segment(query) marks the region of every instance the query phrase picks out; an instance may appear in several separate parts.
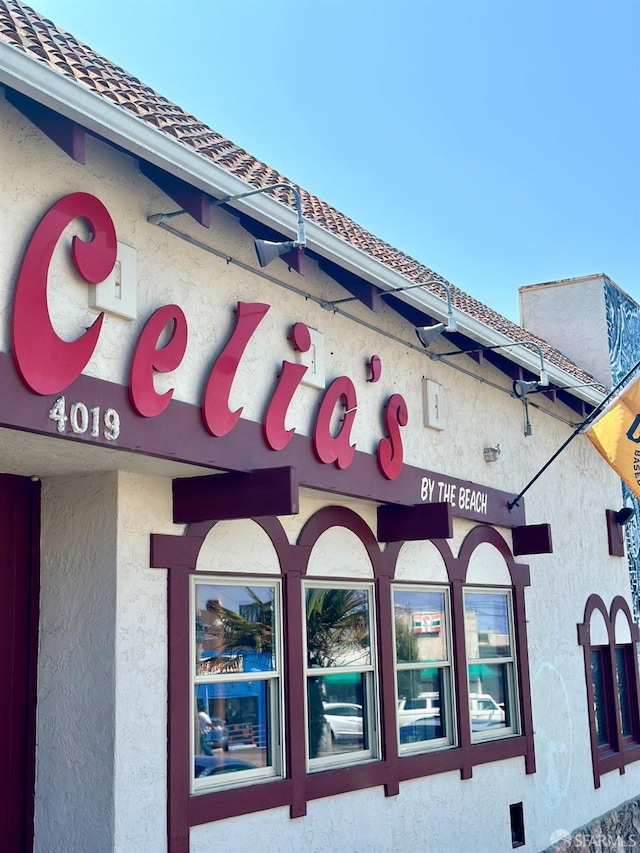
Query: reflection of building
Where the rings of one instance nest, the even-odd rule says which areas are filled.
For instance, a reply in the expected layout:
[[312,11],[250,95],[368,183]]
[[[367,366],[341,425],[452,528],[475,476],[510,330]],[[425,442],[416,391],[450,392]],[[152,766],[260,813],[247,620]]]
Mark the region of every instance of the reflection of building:
[[[620,503],[619,480],[580,436],[520,501],[512,502],[525,483],[604,396],[580,359],[524,331],[285,179],[14,0],[0,2],[0,299],[6,310],[1,332],[0,621],[11,661],[1,674],[5,733],[0,761],[3,784],[16,798],[0,798],[4,850],[77,853],[91,850],[159,853],[261,847],[264,851],[314,849],[396,850],[408,826],[434,850],[506,850],[524,833],[530,849],[543,850],[559,823],[572,829],[621,806],[640,787],[638,687],[626,565],[608,550],[605,511]],[[214,585],[223,592],[202,599],[222,602],[249,586],[272,604],[272,657],[238,644],[224,648],[224,668],[212,663],[197,673],[197,643],[215,660],[196,589]],[[340,649],[314,666],[307,655],[314,593],[325,600],[353,597],[363,605],[356,630],[340,613],[325,624],[343,626]],[[261,727],[260,746],[232,741],[228,756],[195,756],[197,701],[206,698],[213,715]],[[336,703],[356,704],[363,735],[321,755],[328,683]],[[439,630],[409,634],[417,643],[441,644],[405,661],[395,642],[393,602],[414,600],[422,624]],[[397,709],[400,678],[441,700],[403,728]],[[482,718],[475,684],[504,704],[503,719]],[[478,622],[474,596],[488,599],[503,621]],[[306,249],[299,244],[298,212],[306,225]],[[252,188],[271,191],[237,199]]]
[[416,660],[442,660],[445,639],[443,635],[444,619],[442,612],[407,611],[396,608],[396,630],[403,628],[410,632],[413,655]]
[[[196,700],[204,702],[210,715],[218,717],[228,726],[231,744],[245,741],[248,736],[261,748],[266,746],[266,718],[265,683],[258,680],[250,681],[244,680],[222,684],[199,684],[196,688]],[[200,672],[223,672],[246,673],[268,671],[271,667],[272,659],[270,654],[255,652],[239,652],[232,663],[228,660],[216,665],[217,653],[203,653],[201,657]]]
[[438,612],[413,612],[411,615],[411,629],[414,634],[422,634],[440,632],[442,628],[442,614]]

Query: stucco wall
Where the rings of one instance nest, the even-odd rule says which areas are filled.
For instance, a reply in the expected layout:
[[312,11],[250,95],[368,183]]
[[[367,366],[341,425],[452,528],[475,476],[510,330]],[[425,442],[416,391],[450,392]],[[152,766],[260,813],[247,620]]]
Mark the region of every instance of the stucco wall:
[[607,335],[604,291],[605,279],[603,274],[523,287],[519,289],[521,325],[534,334],[544,339],[606,386],[611,386],[611,368]]
[[166,702],[167,658],[167,571],[149,568],[149,537],[151,533],[178,533],[182,528],[171,524],[171,480],[120,472],[118,476],[118,545],[116,598],[115,663],[115,690],[116,712],[114,774],[115,833],[113,853],[156,853],[166,848],[166,743],[167,725]]
[[[429,357],[415,344],[414,328],[385,307],[375,316],[357,302],[350,303],[351,320],[199,250],[147,223],[149,213],[175,209],[175,205],[138,173],[134,160],[89,137],[86,167],[75,164],[7,105],[0,101],[0,147],[4,154],[0,203],[0,350],[9,352],[9,307],[21,255],[38,219],[59,197],[76,190],[97,194],[110,211],[120,240],[138,249],[138,319],[130,321],[109,315],[86,374],[124,384],[133,347],[144,322],[159,306],[176,301],[189,319],[189,346],[181,367],[156,381],[159,390],[175,386],[175,398],[198,404],[209,368],[231,328],[237,301],[264,301],[272,306],[247,348],[232,390],[231,407],[244,406],[243,417],[260,421],[283,359],[294,359],[287,337],[292,322],[303,321],[325,335],[328,382],[339,374],[353,377],[360,406],[352,436],[359,449],[372,453],[383,434],[381,411],[391,392],[406,397],[410,420],[404,434],[405,460],[411,464],[516,493],[569,435],[575,414],[544,399],[529,406],[532,434],[524,436],[524,405],[510,395],[510,379],[488,366],[479,367],[484,383]],[[128,471],[83,476],[80,468],[75,475],[44,482],[36,804],[36,851],[162,853],[166,848],[166,574],[149,566],[149,533],[172,532],[170,480]],[[521,758],[475,767],[472,780],[448,773],[401,784],[400,796],[387,798],[378,787],[310,803],[307,817],[293,820],[283,808],[193,828],[192,853],[246,849],[278,850],[390,851],[413,845],[439,850],[471,849],[479,853],[511,850],[509,803],[523,801],[528,850],[545,849],[554,830],[579,826],[640,791],[640,767],[630,766],[624,776],[607,773],[599,790],[593,788],[583,660],[576,633],[589,594],[629,596],[625,560],[608,557],[604,507],[619,507],[619,481],[584,438],[579,437],[526,496],[528,522],[553,524],[554,554],[520,559],[532,568],[526,597],[538,773],[527,777]],[[56,330],[69,339],[82,333],[95,314],[88,309],[88,286],[76,280],[67,257],[68,241],[52,265],[48,301]],[[269,570],[269,554],[234,521],[207,543],[202,566],[246,567]],[[247,263],[252,263],[252,240],[233,217],[217,209],[208,233],[181,216],[175,226]],[[282,521],[291,543],[312,513],[332,502],[352,507],[375,530],[374,504],[305,491],[299,515]],[[318,559],[325,572],[364,574],[361,551],[339,532]],[[442,580],[430,543],[408,545],[401,558],[403,578]],[[311,263],[305,280],[276,265],[271,275],[327,299],[344,298],[345,292]],[[442,432],[422,424],[422,377],[441,383],[447,418]],[[292,404],[289,425],[308,435],[321,392],[303,385]],[[374,353],[382,358],[381,382],[368,385],[365,363]],[[473,570],[486,580],[503,581],[490,555]],[[457,552],[472,523],[456,520],[452,548]],[[502,453],[495,463],[485,463],[482,448],[499,444]],[[592,300],[582,299],[576,309],[601,310]]]
[[116,618],[116,473],[51,479],[42,483],[42,554],[38,675],[35,846],[37,853],[90,850],[101,853],[113,850],[115,797],[113,785],[116,723],[114,652]]

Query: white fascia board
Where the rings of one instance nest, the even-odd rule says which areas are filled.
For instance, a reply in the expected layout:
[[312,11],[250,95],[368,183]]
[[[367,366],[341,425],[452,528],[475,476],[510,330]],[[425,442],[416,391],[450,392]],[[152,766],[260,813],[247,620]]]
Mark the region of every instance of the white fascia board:
[[[103,138],[171,173],[214,197],[222,197],[246,192],[250,185],[209,159],[151,126],[142,119],[111,103],[101,96],[7,43],[0,41],[0,84],[10,87],[57,112]],[[316,223],[305,219],[305,229],[309,248],[382,289],[391,291],[415,283]],[[295,211],[266,194],[259,194],[233,202],[233,206],[275,229],[294,236],[296,232]],[[456,308],[455,312],[459,330],[481,345],[491,346],[513,343],[511,339]],[[400,299],[421,309],[436,319],[446,320],[446,300],[427,290],[416,290],[397,295]],[[539,371],[539,356],[523,347],[503,351],[506,357],[534,373]],[[576,378],[546,361],[550,381],[559,386],[576,384]],[[576,395],[593,405],[600,403],[603,394],[589,387],[574,390]]]

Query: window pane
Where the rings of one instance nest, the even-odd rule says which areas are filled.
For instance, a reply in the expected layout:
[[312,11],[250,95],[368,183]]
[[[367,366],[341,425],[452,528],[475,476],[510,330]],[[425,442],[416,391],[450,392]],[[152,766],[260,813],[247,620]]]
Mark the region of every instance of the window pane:
[[194,722],[195,741],[194,748],[194,772],[196,778],[214,777],[223,774],[269,767],[272,763],[273,745],[271,741],[271,693],[277,682],[269,680],[201,683],[195,686],[195,698],[196,718]]
[[397,715],[400,745],[415,743],[446,737],[448,712],[446,705],[448,694],[446,687],[446,671],[441,668],[430,668],[422,670],[404,670],[397,673],[398,703]]
[[510,664],[482,664],[468,667],[469,679],[469,715],[471,719],[471,732],[484,732],[489,730],[509,728],[514,723],[510,718],[510,704],[509,697],[512,685],[510,683],[512,669]]
[[616,676],[619,701],[620,713],[621,733],[623,737],[630,737],[632,734],[632,729],[630,709],[630,698],[627,674],[626,657],[626,649],[622,648],[615,648],[616,672]]
[[591,672],[593,689],[594,715],[597,739],[598,746],[607,746],[610,742],[605,688],[606,680],[604,670],[604,661],[602,651],[598,649],[591,652]]
[[307,588],[305,593],[307,634],[307,664],[309,668],[330,667],[365,666],[371,665],[371,656],[368,589],[322,588]]
[[502,593],[467,593],[465,595],[465,625],[467,652],[468,659],[481,659],[505,657],[511,657],[512,653],[509,632],[509,607],[508,596]]
[[398,663],[443,661],[447,659],[447,651],[445,617],[445,596],[442,592],[395,589],[393,594],[396,644],[396,658]]
[[370,746],[367,719],[367,677],[366,673],[345,673],[308,677],[307,684],[309,754],[313,758],[349,752],[369,750]]
[[491,730],[508,728],[512,726],[513,722],[510,718],[510,703],[512,668],[510,664],[483,664],[468,666],[470,715],[472,732],[483,732]]
[[196,638],[196,675],[218,675],[232,673],[272,671],[276,669],[274,623],[275,586],[247,586],[224,584],[198,583],[196,588],[195,632]]

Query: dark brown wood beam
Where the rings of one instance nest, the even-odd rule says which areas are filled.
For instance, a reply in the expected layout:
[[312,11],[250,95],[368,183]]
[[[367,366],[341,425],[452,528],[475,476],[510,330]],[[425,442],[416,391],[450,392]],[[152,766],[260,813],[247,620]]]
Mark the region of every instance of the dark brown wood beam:
[[299,489],[296,468],[287,467],[260,469],[247,473],[229,473],[173,480],[173,520],[177,523],[191,523],[214,520],[242,519],[266,516],[298,514],[299,508]]

